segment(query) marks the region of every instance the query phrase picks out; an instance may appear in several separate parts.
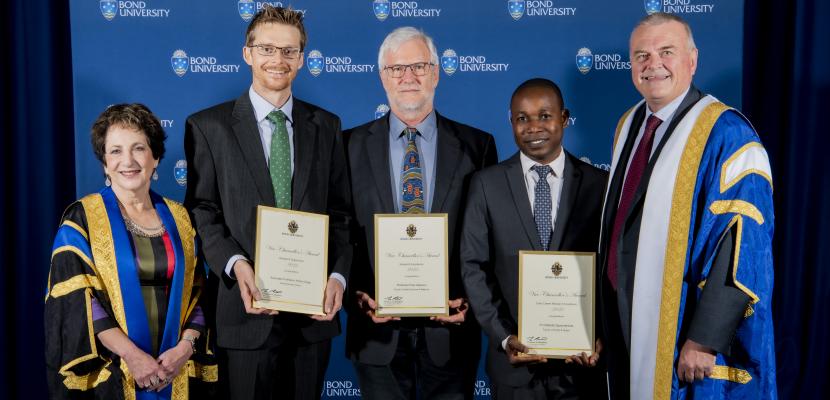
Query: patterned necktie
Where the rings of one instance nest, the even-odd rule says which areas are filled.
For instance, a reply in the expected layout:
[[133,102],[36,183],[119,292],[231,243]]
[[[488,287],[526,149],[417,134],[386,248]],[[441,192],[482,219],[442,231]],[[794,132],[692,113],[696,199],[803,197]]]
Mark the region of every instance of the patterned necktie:
[[269,158],[269,171],[276,202],[276,207],[287,209],[291,209],[291,176],[290,153],[290,147],[286,123],[286,115],[280,110],[275,110],[268,114],[267,119],[272,122],[273,126]]
[[534,218],[542,247],[544,251],[548,251],[552,230],[551,214],[552,204],[550,187],[546,178],[548,174],[552,172],[551,166],[546,165],[534,165],[531,169],[536,172],[539,178],[534,191],[534,202],[533,204]]
[[401,176],[402,192],[401,213],[425,213],[424,203],[423,182],[420,158],[415,140],[418,134],[417,130],[413,128],[406,128],[403,133],[407,136],[408,144],[404,156],[404,161]]
[[652,114],[647,121],[643,136],[635,152],[626,175],[622,192],[612,228],[608,254],[608,277],[615,291],[617,288],[618,267],[617,250],[617,244],[634,196],[639,185],[644,171],[647,166],[654,140],[654,135],[657,129],[662,122],[659,118]]

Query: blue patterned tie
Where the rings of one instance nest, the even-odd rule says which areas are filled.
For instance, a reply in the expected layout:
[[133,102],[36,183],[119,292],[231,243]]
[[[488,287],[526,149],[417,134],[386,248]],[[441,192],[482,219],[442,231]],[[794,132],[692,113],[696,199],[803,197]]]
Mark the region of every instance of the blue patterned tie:
[[537,173],[539,179],[535,186],[533,210],[534,212],[534,218],[542,247],[544,251],[548,251],[552,230],[551,214],[552,204],[550,187],[546,179],[547,175],[553,171],[549,165],[534,165],[531,169]]
[[408,144],[404,156],[404,161],[401,176],[402,192],[401,213],[425,213],[424,203],[423,182],[420,158],[415,140],[418,134],[417,130],[413,128],[406,128],[403,133],[407,136]]

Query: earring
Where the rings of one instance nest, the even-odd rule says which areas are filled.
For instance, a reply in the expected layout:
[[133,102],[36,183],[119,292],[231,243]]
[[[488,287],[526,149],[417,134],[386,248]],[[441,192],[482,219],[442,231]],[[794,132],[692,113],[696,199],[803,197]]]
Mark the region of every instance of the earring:
[[153,176],[152,174],[152,179],[155,181],[157,181],[159,178],[157,171],[157,169],[154,169]]
[[111,181],[109,176],[107,175],[106,174],[105,185],[106,186],[108,187],[111,186]]

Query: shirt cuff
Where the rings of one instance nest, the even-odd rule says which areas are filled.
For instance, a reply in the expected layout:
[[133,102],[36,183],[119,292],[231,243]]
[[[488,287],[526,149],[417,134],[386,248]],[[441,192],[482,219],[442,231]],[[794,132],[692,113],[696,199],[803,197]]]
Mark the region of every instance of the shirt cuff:
[[232,279],[235,279],[235,275],[233,271],[233,267],[236,261],[240,260],[244,260],[250,262],[247,258],[241,255],[235,255],[231,257],[226,265],[225,270],[226,275]]
[[332,272],[330,276],[330,278],[333,278],[340,282],[342,286],[344,289],[345,291],[346,285],[346,281],[343,275],[337,272]]
[[506,351],[507,349],[507,344],[509,339],[509,335],[508,337],[504,339],[501,343],[501,345],[502,349]]

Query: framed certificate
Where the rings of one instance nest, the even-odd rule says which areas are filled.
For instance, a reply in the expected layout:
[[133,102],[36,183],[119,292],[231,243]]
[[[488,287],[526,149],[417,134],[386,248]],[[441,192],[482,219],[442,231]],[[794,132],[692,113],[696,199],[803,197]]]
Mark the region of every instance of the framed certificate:
[[257,209],[257,227],[255,257],[255,283],[261,294],[262,300],[254,301],[254,307],[306,314],[325,315],[323,310],[325,286],[327,281],[328,239],[328,215],[323,215],[262,206]]
[[590,354],[594,351],[595,336],[594,323],[595,253],[524,251],[519,251],[519,285],[518,338],[529,350],[528,354],[541,355],[551,358],[562,358],[583,352]]
[[376,316],[399,316],[399,317],[448,315],[448,214],[376,214],[374,218],[375,230],[375,295],[378,306]]

